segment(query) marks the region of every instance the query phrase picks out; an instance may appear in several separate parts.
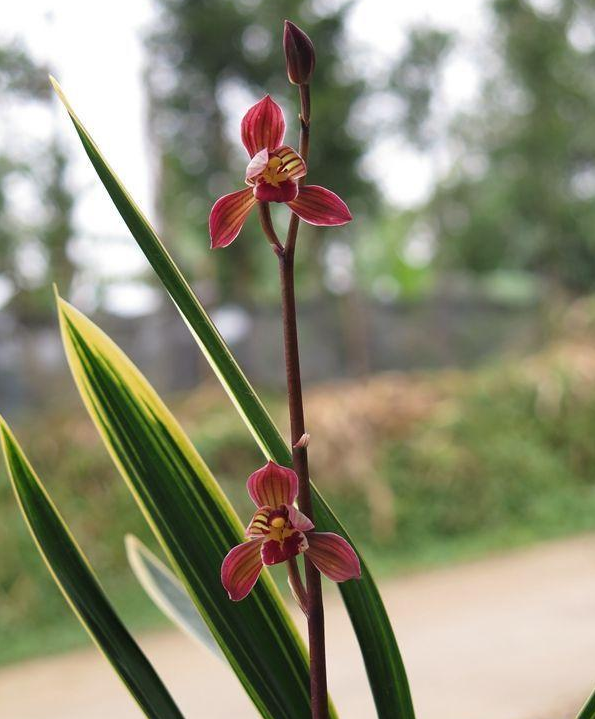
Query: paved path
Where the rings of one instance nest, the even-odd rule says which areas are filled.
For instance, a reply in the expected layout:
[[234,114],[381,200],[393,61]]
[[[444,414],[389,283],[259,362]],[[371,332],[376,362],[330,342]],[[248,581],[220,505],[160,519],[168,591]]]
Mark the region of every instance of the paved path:
[[[540,546],[483,561],[408,577],[384,584],[383,593],[408,667],[418,719],[564,719],[572,717],[595,683],[595,535]],[[101,657],[92,649],[46,660],[37,660],[0,670],[0,719],[138,719],[142,716]],[[142,644],[171,689],[187,719],[251,719],[257,716],[231,672],[210,654],[173,630],[143,637]],[[329,682],[342,719],[371,719],[375,716],[359,655],[340,601],[334,596],[328,605]]]

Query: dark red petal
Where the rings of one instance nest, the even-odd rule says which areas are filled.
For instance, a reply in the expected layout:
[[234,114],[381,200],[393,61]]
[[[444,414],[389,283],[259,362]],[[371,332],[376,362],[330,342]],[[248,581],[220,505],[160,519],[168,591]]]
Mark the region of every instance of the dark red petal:
[[263,564],[267,566],[271,566],[286,561],[292,557],[296,556],[308,549],[308,541],[302,532],[296,530],[281,542],[274,539],[266,539],[262,542],[261,549],[261,556]]
[[273,101],[271,97],[268,95],[246,112],[241,124],[241,134],[243,143],[251,158],[262,149],[274,150],[282,144],[285,132],[285,122],[282,110],[278,104]]
[[246,530],[246,537],[261,537],[268,535],[270,531],[268,524],[269,516],[273,510],[270,506],[263,506],[256,511]]
[[288,179],[296,180],[306,175],[307,168],[303,159],[292,147],[285,145],[276,149],[273,154],[281,159],[282,163],[278,170],[287,172]]
[[285,505],[291,505],[295,501],[298,491],[298,479],[296,473],[290,469],[269,461],[266,465],[253,473],[247,480],[247,489],[250,496],[257,507],[270,507],[277,509]]
[[359,578],[361,574],[360,562],[355,552],[349,543],[337,534],[332,533],[310,532],[308,536],[309,547],[307,551],[307,556],[323,574],[333,581],[340,582],[355,578]]
[[251,591],[259,576],[263,565],[260,551],[262,540],[255,539],[236,546],[227,555],[223,561],[221,569],[221,580],[224,587],[233,601],[238,601],[244,598]]
[[212,249],[228,246],[237,237],[251,210],[256,203],[252,187],[220,197],[212,208],[209,219],[209,227]]
[[288,519],[292,526],[294,528],[303,532],[311,531],[314,527],[313,522],[293,505],[286,506],[288,515]]
[[342,225],[351,221],[352,217],[347,206],[336,194],[325,188],[313,185],[300,187],[297,199],[287,203],[292,210],[304,221],[317,226],[327,226]]
[[283,203],[293,201],[298,195],[298,187],[296,183],[291,180],[287,180],[282,182],[276,187],[266,182],[260,182],[255,186],[254,193],[257,200],[264,202],[272,202]]

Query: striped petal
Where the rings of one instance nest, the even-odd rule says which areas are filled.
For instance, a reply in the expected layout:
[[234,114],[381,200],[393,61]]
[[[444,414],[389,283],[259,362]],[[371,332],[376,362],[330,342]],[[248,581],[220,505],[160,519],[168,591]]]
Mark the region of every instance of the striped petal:
[[277,170],[287,172],[288,179],[296,180],[306,175],[307,168],[305,163],[301,156],[292,148],[289,146],[284,145],[275,150],[274,155],[280,158],[283,164]]
[[251,187],[221,197],[214,205],[211,211],[209,219],[209,228],[211,240],[211,249],[229,246],[239,234],[251,210],[257,202]]
[[261,537],[268,535],[270,531],[268,523],[269,515],[274,510],[269,506],[263,506],[256,511],[246,530],[246,537]]
[[246,169],[245,179],[247,183],[254,184],[253,180],[263,172],[267,166],[269,158],[269,151],[265,148],[264,148],[253,156]]
[[331,533],[312,532],[308,536],[309,546],[307,552],[308,557],[324,575],[333,581],[340,582],[355,578],[360,578],[361,574],[360,562],[355,552],[349,543],[337,534]]
[[315,528],[313,522],[293,505],[286,506],[288,514],[288,519],[294,529],[304,532],[310,531]]
[[263,564],[260,552],[262,541],[255,539],[236,546],[228,553],[223,561],[221,569],[221,581],[229,596],[234,601],[238,601],[246,597],[253,587],[259,577]]
[[270,460],[266,465],[252,474],[247,481],[247,489],[250,496],[257,507],[270,507],[277,509],[284,505],[291,505],[295,501],[298,491],[298,479],[296,473],[290,469],[279,465]]
[[287,203],[291,210],[297,214],[301,219],[310,224],[320,226],[344,225],[353,219],[347,206],[336,194],[325,188],[313,185],[308,185],[300,188],[297,198]]
[[255,156],[258,152],[265,148],[272,151],[282,144],[285,133],[285,122],[282,110],[278,104],[273,101],[271,97],[268,95],[247,111],[241,123],[241,135],[243,143],[251,157]]
[[307,550],[309,545],[305,535],[301,532],[296,530],[288,532],[281,542],[275,539],[269,539],[262,542],[261,549],[261,556],[263,564],[267,566],[271,566],[285,561]]

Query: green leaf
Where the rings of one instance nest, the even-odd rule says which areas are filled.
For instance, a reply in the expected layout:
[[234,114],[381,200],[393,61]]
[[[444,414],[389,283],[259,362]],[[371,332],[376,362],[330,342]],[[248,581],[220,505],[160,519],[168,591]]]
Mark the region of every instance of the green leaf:
[[0,433],[7,470],[20,508],[37,546],[53,577],[73,611],[96,644],[111,664],[146,716],[152,719],[183,719],[182,715],[152,666],[122,623],[106,597],[86,558],[78,546],[5,422],[0,417]]
[[161,611],[176,625],[192,638],[208,648],[219,657],[222,656],[218,646],[205,622],[202,618],[183,585],[164,563],[159,560],[138,538],[132,535],[127,535],[125,539],[126,550],[129,563],[137,579],[147,594]]
[[[237,363],[209,317],[149,223],[105,160],[54,80],[54,87],[65,105],[86,152],[105,188],[138,244],[173,300],[215,373],[266,457],[289,467],[292,461],[290,450],[274,423]],[[362,560],[362,577],[360,581],[350,581],[339,585],[340,590],[359,643],[378,713],[380,719],[414,719],[414,712],[407,677],[390,621],[378,590],[366,565]],[[346,531],[315,487],[313,497],[317,528],[326,531],[333,531],[345,537],[355,546]]]
[[261,714],[268,719],[309,719],[309,673],[305,648],[267,571],[263,571],[261,578],[247,598],[237,604],[229,600],[220,580],[221,563],[230,548],[244,540],[244,529],[233,509],[202,459],[180,426],[144,377],[119,348],[96,325],[60,298],[58,302],[63,341],[72,372],[80,393],[116,465],[166,554],[168,560],[183,583],[218,644]]
[[586,702],[579,712],[576,719],[595,719],[595,690],[586,701]]

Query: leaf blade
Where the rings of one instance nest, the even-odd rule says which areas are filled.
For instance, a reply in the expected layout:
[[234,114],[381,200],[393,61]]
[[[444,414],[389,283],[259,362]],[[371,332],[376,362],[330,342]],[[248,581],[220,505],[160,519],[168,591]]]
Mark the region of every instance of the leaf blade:
[[19,506],[36,545],[54,579],[74,613],[100,650],[105,656],[146,715],[152,719],[183,719],[182,715],[152,666],[122,623],[106,597],[86,558],[77,544],[4,420],[0,417],[0,434],[7,471]]

